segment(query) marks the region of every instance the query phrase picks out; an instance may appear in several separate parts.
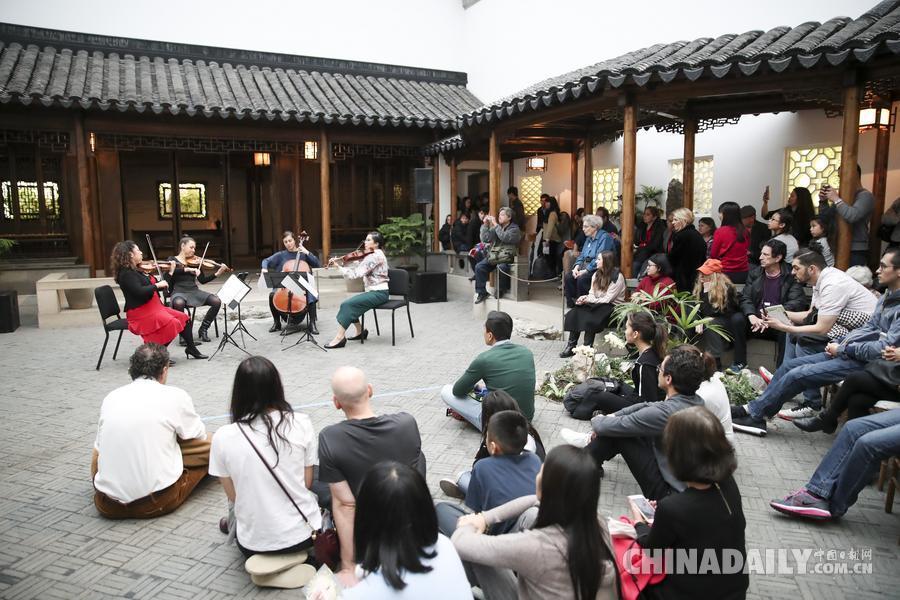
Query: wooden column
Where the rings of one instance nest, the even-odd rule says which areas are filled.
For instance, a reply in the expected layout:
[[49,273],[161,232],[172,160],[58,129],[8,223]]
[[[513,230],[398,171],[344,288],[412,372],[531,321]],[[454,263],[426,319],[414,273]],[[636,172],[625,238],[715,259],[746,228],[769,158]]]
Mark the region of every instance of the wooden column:
[[432,246],[434,252],[440,252],[439,232],[442,222],[442,217],[440,207],[440,178],[439,174],[440,170],[440,154],[433,157],[433,196],[434,200],[433,205],[433,235]]
[[578,153],[577,150],[570,154],[570,182],[571,191],[569,207],[568,211],[570,216],[573,216],[577,208],[578,173]]
[[322,233],[322,254],[323,262],[327,262],[331,251],[330,172],[330,155],[331,155],[327,131],[322,127],[320,134],[319,148],[320,176],[321,215]]
[[[840,169],[840,186],[839,195],[841,199],[849,205],[853,204],[855,193],[854,184],[857,180],[858,148],[859,104],[860,88],[855,83],[844,88],[842,148],[842,155]],[[845,270],[849,267],[852,237],[852,226],[838,215],[837,219],[838,227],[837,252],[835,258],[835,265],[838,269]]]
[[458,208],[458,204],[457,200],[458,196],[458,182],[457,161],[456,157],[452,157],[450,164],[450,213],[455,222]]
[[697,119],[690,117],[685,119],[683,124],[684,130],[683,176],[683,193],[684,207],[693,210],[694,202],[694,177],[695,155],[695,138],[697,127]]
[[584,206],[585,215],[594,214],[593,197],[593,181],[592,142],[590,137],[584,138],[584,175],[583,184]]
[[870,253],[869,265],[873,272],[877,269],[880,258],[881,241],[878,234],[884,212],[891,131],[886,127],[885,129],[879,129],[877,133],[872,191],[875,199],[870,225],[870,249],[877,249],[878,251]]
[[500,156],[499,143],[496,132],[492,130],[489,140],[489,209],[491,215],[497,216],[500,206],[501,163]]
[[303,158],[302,154],[290,157],[291,163],[292,190],[294,198],[294,221],[293,225],[299,233],[303,229],[302,198],[302,180]]
[[180,177],[177,152],[172,150],[171,155],[172,176],[170,197],[171,203],[173,226],[173,251],[176,255],[180,250],[179,243],[182,234],[181,223],[180,188]]
[[87,138],[84,130],[82,117],[78,115],[75,120],[75,150],[77,165],[78,196],[80,205],[82,259],[89,265],[91,277],[95,276],[99,257],[95,256],[94,247],[94,232],[100,230],[96,223],[91,196]]
[[626,278],[632,277],[633,243],[635,218],[636,164],[636,122],[637,108],[633,99],[629,98],[624,108],[623,157],[622,169],[623,193],[623,201],[621,219],[621,270]]

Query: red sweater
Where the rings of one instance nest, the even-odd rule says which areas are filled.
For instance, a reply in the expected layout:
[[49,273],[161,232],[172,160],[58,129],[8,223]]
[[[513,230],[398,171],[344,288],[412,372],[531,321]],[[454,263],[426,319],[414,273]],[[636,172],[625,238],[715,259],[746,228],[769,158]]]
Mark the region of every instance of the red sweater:
[[724,273],[734,273],[745,272],[749,270],[748,253],[750,238],[749,233],[745,231],[743,241],[737,240],[737,229],[732,226],[721,226],[715,231],[710,252],[710,258],[721,260]]
[[[649,276],[644,276],[639,282],[635,292],[644,292],[652,296],[657,285],[660,293],[663,293],[666,287],[671,286],[671,292],[675,292],[675,282],[669,276],[661,276],[654,279]],[[648,307],[652,310],[666,312],[661,303],[655,302]]]

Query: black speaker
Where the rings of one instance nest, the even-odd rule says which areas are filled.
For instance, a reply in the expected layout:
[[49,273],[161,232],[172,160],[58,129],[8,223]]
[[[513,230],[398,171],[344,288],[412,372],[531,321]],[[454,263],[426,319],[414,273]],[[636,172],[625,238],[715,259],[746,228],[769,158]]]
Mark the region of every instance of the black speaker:
[[5,290],[0,292],[0,333],[5,333],[14,332],[20,325],[19,312],[17,294],[16,290]]
[[415,203],[430,203],[434,202],[434,181],[433,168],[417,168],[414,170],[415,192]]
[[447,302],[447,288],[446,273],[442,272],[416,272],[411,273],[412,281],[409,301],[416,303]]

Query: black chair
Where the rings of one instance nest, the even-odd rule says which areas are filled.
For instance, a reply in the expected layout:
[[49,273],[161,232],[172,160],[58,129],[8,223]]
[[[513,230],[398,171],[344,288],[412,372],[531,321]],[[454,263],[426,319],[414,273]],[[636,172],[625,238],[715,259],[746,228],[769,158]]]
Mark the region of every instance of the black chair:
[[[189,323],[193,331],[193,326],[195,322],[195,315],[197,308],[196,306],[188,305],[187,308],[189,312],[190,317],[190,321]],[[218,338],[219,336],[218,321],[218,315],[213,322],[215,337]]]
[[[388,291],[390,296],[402,296],[402,299],[389,299],[384,303],[373,309],[372,308],[376,326],[376,334],[380,336],[380,329],[377,317],[377,310],[390,310],[392,321],[392,345],[396,345],[395,326],[395,319],[394,315],[396,310],[405,306],[408,318],[411,336],[414,337],[413,325],[412,324],[408,297],[410,285],[408,272],[402,269],[389,269],[389,287]],[[363,314],[361,322],[363,329],[365,328],[365,314]],[[363,344],[365,339],[361,339]]]
[[[105,285],[95,288],[94,293],[104,328],[105,336],[100,356],[97,363],[96,370],[99,370],[108,343],[110,332],[118,331],[119,333],[112,360],[116,359],[123,332],[128,329],[128,323],[127,319],[121,316],[118,302],[110,285]],[[115,320],[109,321],[114,316]]]

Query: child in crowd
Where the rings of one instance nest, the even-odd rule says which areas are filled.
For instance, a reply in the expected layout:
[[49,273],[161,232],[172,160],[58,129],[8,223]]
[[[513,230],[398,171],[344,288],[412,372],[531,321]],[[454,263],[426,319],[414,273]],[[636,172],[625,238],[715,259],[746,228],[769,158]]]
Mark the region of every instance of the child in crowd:
[[828,267],[834,267],[834,262],[833,249],[836,245],[834,228],[822,216],[815,216],[810,221],[810,228],[811,240],[809,244],[809,249],[815,250],[822,254]]

